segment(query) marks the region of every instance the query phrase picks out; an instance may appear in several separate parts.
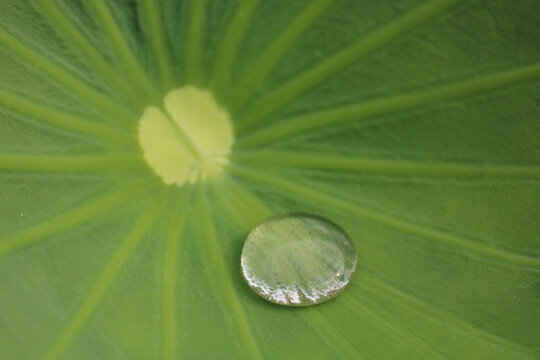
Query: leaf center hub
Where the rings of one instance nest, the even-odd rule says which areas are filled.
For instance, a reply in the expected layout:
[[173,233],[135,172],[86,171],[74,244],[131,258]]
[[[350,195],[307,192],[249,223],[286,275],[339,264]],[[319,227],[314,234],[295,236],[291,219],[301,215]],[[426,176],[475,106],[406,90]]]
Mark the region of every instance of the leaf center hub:
[[138,139],[143,151],[145,160],[166,184],[176,184],[180,187],[187,182],[192,184],[198,180],[204,180],[222,171],[222,167],[228,162],[228,157],[234,140],[232,123],[228,112],[218,104],[211,92],[207,90],[188,85],[178,89],[171,90],[164,98],[164,107],[161,109],[153,105],[147,107],[140,120],[138,130]]

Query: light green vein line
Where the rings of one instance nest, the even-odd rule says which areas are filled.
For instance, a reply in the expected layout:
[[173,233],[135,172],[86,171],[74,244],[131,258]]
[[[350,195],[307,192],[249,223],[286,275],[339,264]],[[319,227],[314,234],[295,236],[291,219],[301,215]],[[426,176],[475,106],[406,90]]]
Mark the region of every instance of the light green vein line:
[[451,324],[453,328],[457,329],[469,336],[472,334],[482,338],[492,343],[499,344],[525,354],[530,355],[532,351],[520,345],[502,338],[479,328],[475,327],[459,318],[440,309],[434,308],[413,296],[407,294],[393,286],[385,283],[364,272],[356,274],[359,286],[366,286],[365,282],[374,286],[367,290],[381,291],[385,292],[395,298],[400,299],[401,302],[409,304],[416,308],[417,313],[424,315],[428,314],[433,318],[438,320],[445,324]]
[[161,82],[166,89],[172,88],[174,84],[174,79],[171,61],[171,56],[164,31],[165,30],[165,26],[163,22],[163,15],[160,11],[158,4],[159,2],[155,0],[144,0],[143,3],[144,14],[148,22],[149,33],[148,34],[153,52],[157,62],[158,67],[160,71]]
[[105,172],[146,171],[146,165],[139,156],[111,155],[85,156],[75,156],[71,157],[65,156],[40,156],[10,155],[0,154],[0,171],[35,172],[85,172],[98,172],[100,173]]
[[359,173],[393,175],[413,175],[417,176],[454,177],[540,177],[540,166],[523,166],[479,164],[469,164],[410,161],[404,160],[380,159],[353,157],[349,155],[332,155],[275,150],[262,150],[240,153],[232,153],[231,160],[264,168],[268,166],[289,166],[312,169],[325,169]]
[[64,113],[22,98],[15,94],[10,93],[0,89],[0,106],[4,106],[18,112],[32,117],[35,119],[69,130],[82,134],[89,135],[94,138],[101,139],[108,143],[118,144],[132,146],[134,142],[134,136],[120,130],[115,129],[111,127],[91,122],[74,115]]
[[169,360],[176,359],[176,348],[175,346],[177,338],[176,333],[176,291],[178,275],[177,265],[180,239],[183,229],[185,217],[187,198],[187,191],[182,191],[175,198],[175,203],[171,212],[166,237],[166,245],[163,263],[163,297],[162,301],[163,311],[163,352],[165,360]]
[[[136,111],[140,110],[141,104],[141,100],[124,78],[118,75],[118,71],[109,65],[100,53],[80,32],[68,18],[60,9],[57,1],[45,0],[38,0],[41,10],[48,15],[47,17],[56,28],[59,34],[70,40],[70,44],[74,44],[86,57],[88,60],[99,73],[102,79],[117,92],[122,98],[126,100],[131,109]],[[128,119],[133,123],[133,118],[129,114]]]
[[[318,326],[320,322],[314,321],[313,317],[309,313],[311,307],[305,308],[305,316],[306,314],[310,317],[306,317],[303,319],[306,325],[319,335],[320,341],[325,343],[327,347],[335,349],[337,353],[341,352],[342,357],[337,356],[334,358],[346,359],[348,360],[352,358],[348,354],[356,353],[355,359],[363,359],[356,351],[355,349],[346,352],[341,349],[338,344],[334,340],[332,335],[336,335],[332,333],[326,335],[329,331],[329,327],[326,321],[326,327],[322,328]],[[348,341],[346,347],[352,349],[352,347]]]
[[206,14],[207,0],[196,0],[189,3],[189,15],[187,36],[186,40],[185,61],[185,75],[187,82],[197,85],[201,85],[202,81],[202,57],[205,31]]
[[220,184],[213,180],[210,184],[210,188],[214,196],[213,197],[217,200],[219,204],[226,212],[233,221],[244,231],[249,231],[251,228],[251,222],[247,220],[242,211],[238,206],[238,203],[233,203],[232,197],[225,193],[224,186]]
[[228,212],[230,217],[245,231],[249,231],[264,220],[273,215],[273,213],[260,199],[247,190],[240,187],[227,177],[225,176],[222,178],[211,182],[210,185],[214,193],[216,198],[222,207]]
[[[293,135],[323,127],[336,125],[348,121],[359,121],[366,118],[396,111],[463,97],[493,90],[515,83],[532,80],[540,76],[540,63],[527,66],[499,73],[441,86],[434,87],[406,94],[388,97],[369,101],[354,105],[350,105],[328,110],[282,120],[258,131],[247,135],[238,139],[238,145],[243,148],[265,144]],[[359,124],[363,127],[372,126],[382,121],[378,119]]]
[[220,297],[227,306],[231,313],[230,317],[234,323],[239,337],[243,343],[250,359],[262,359],[262,357],[243,310],[232,284],[232,278],[227,269],[219,246],[217,240],[213,221],[210,214],[210,210],[201,185],[199,183],[198,196],[198,201],[201,213],[202,236],[205,243],[204,247],[208,252],[207,262],[213,265],[212,267],[211,278],[215,279],[215,287],[220,290]]
[[369,34],[350,46],[340,51],[326,60],[285,83],[256,102],[244,115],[240,121],[241,126],[240,130],[243,131],[251,125],[259,123],[261,119],[269,115],[304,92],[325,80],[338,71],[348,66],[362,57],[412,28],[418,24],[431,18],[461,0],[434,0],[423,5]]
[[3,256],[63,231],[69,230],[79,224],[92,218],[97,217],[129,200],[131,200],[145,191],[149,189],[152,183],[148,181],[140,183],[107,193],[93,201],[80,205],[73,209],[69,210],[63,214],[3,239],[0,243],[0,256]]
[[75,337],[81,330],[92,315],[126,262],[136,248],[142,238],[155,222],[165,201],[164,197],[160,196],[152,205],[137,221],[133,227],[94,284],[82,304],[69,323],[59,336],[42,359],[51,360],[60,358],[69,347]]
[[321,309],[313,308],[307,309],[311,319],[316,323],[315,329],[318,331],[323,331],[330,340],[334,344],[334,348],[338,351],[344,354],[349,359],[363,359],[355,348],[353,348],[349,342],[344,340],[344,337],[339,335],[335,330],[331,328],[326,320],[320,315],[319,310]]
[[248,230],[251,230],[252,228],[268,218],[274,215],[274,213],[260,198],[249,191],[228,180],[226,186],[226,188],[234,202],[237,204],[239,209],[243,209],[242,213],[249,224]]
[[372,210],[361,207],[334,196],[327,195],[320,191],[313,190],[312,188],[303,187],[291,182],[254,171],[246,168],[235,166],[229,166],[229,170],[251,180],[266,183],[277,187],[299,196],[303,199],[322,204],[354,214],[362,218],[368,219],[398,230],[438,241],[445,244],[470,250],[485,257],[489,257],[497,259],[503,263],[508,263],[515,264],[519,266],[533,268],[536,272],[540,267],[540,259],[531,256],[514,253],[504,249],[489,247],[462,237],[437,230],[409,223]]
[[231,69],[233,64],[237,57],[238,49],[252,19],[255,10],[260,0],[242,0],[234,16],[230,22],[217,52],[215,59],[210,82],[210,86],[216,94],[221,95],[229,88],[231,75]]
[[104,95],[85,84],[80,80],[76,78],[52,63],[44,57],[40,55],[29,47],[11,36],[0,27],[0,43],[31,64],[44,71],[57,81],[70,89],[76,94],[82,98],[106,113],[113,120],[125,121],[130,115],[125,109],[121,108]]
[[433,349],[421,339],[411,335],[398,329],[398,328],[391,323],[383,319],[377,315],[371,310],[365,306],[353,296],[349,295],[349,293],[345,293],[343,297],[345,301],[349,302],[353,307],[359,310],[379,324],[380,328],[388,331],[421,349],[422,349],[424,353],[428,354],[430,359],[446,359],[444,357]]
[[238,110],[253,94],[257,86],[264,81],[267,76],[290,47],[325,11],[336,0],[316,0],[310,2],[282,32],[278,36],[257,58],[252,66],[246,71],[246,75],[239,81],[232,96],[232,102],[231,107]]
[[112,42],[115,47],[120,60],[124,63],[126,70],[130,76],[132,81],[137,83],[150,100],[159,100],[155,89],[147,74],[143,69],[133,53],[112,15],[108,6],[104,0],[92,0],[84,3],[92,7],[112,41]]

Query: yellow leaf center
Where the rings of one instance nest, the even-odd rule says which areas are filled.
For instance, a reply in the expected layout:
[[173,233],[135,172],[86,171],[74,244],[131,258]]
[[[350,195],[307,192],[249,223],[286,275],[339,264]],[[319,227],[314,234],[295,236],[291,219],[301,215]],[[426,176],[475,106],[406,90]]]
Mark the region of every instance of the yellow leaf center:
[[226,110],[218,104],[210,91],[197,88],[190,85],[169,92],[164,99],[164,111],[153,105],[146,108],[139,123],[138,138],[144,153],[144,157],[147,162],[166,184],[176,184],[180,187],[187,182],[193,183],[199,180],[206,180],[209,176],[213,176],[221,171],[224,164],[228,162],[227,156],[230,152],[234,140],[232,123]]

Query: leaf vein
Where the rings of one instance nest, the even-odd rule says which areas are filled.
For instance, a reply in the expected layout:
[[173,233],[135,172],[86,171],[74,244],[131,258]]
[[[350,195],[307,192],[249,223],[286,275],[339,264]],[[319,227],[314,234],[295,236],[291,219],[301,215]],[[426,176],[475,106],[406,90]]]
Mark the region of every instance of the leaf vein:
[[369,34],[346,48],[338,52],[326,60],[309,69],[282,85],[254,103],[239,121],[239,128],[241,132],[252,126],[301,94],[328,78],[333,74],[351,64],[379,47],[423,22],[428,20],[461,0],[432,0],[418,7]]
[[83,204],[56,217],[3,239],[0,243],[0,256],[4,256],[38,241],[42,240],[53,235],[70,229],[87,220],[101,215],[125,202],[134,198],[144,191],[148,190],[152,183],[145,181],[116,191],[112,191],[89,203]]
[[170,215],[169,223],[166,236],[166,244],[163,262],[163,297],[162,301],[163,311],[163,347],[164,359],[169,360],[176,358],[176,348],[175,344],[177,339],[176,334],[176,306],[175,299],[177,284],[177,264],[180,240],[184,225],[185,217],[185,211],[187,200],[187,191],[185,190],[176,195],[174,208]]
[[273,177],[266,174],[261,174],[249,169],[236,166],[229,166],[230,170],[240,175],[253,180],[267,183],[302,197],[355,214],[359,216],[407,233],[418,235],[428,239],[432,239],[448,245],[469,250],[473,252],[489,258],[493,258],[507,265],[514,264],[535,271],[540,270],[540,259],[534,256],[524,255],[499,248],[490,247],[459,236],[423,226],[410,223],[370,209],[364,208],[343,199],[297,185],[297,184]]
[[[328,126],[334,126],[349,121],[358,121],[367,118],[396,111],[417,107],[440,101],[454,99],[489,91],[514,83],[531,80],[540,76],[540,64],[532,64],[527,66],[469,80],[425,89],[405,94],[381,98],[352,105],[348,105],[290,118],[275,122],[269,126],[242,136],[238,140],[238,145],[242,148],[258,146],[281,140],[289,136]],[[357,123],[361,127],[367,127],[379,124],[383,121],[377,118],[363,123]]]
[[262,359],[260,351],[248,323],[240,302],[233,287],[231,277],[227,269],[216,238],[214,222],[210,214],[210,209],[202,189],[202,185],[199,184],[198,195],[199,206],[202,215],[201,222],[202,229],[201,230],[210,261],[215,266],[215,273],[210,274],[216,280],[214,285],[221,290],[221,297],[227,305],[229,309],[233,314],[232,319],[247,352],[252,359]]
[[0,27],[0,43],[31,64],[43,70],[58,82],[72,90],[79,96],[98,108],[107,112],[111,120],[116,121],[120,120],[126,124],[127,119],[131,119],[131,114],[124,109],[120,107],[104,95],[88,86],[83,82],[49,61],[44,57],[39,54],[10,35]]
[[173,72],[171,62],[171,56],[164,32],[165,27],[164,27],[162,15],[158,6],[158,2],[154,0],[144,0],[143,4],[144,6],[144,11],[149,24],[149,36],[151,44],[159,68],[162,84],[168,89],[173,87]]
[[17,112],[23,114],[30,116],[36,119],[74,132],[91,136],[91,137],[103,140],[107,143],[109,142],[116,143],[131,147],[133,144],[132,136],[123,130],[118,130],[107,125],[103,125],[86,120],[74,115],[65,113],[23,98],[16,94],[10,93],[0,89],[0,104]]
[[231,76],[231,69],[236,58],[240,44],[243,39],[252,19],[254,12],[260,0],[244,0],[238,7],[234,16],[230,22],[219,47],[215,59],[210,82],[210,86],[218,96],[223,94],[223,91],[228,87]]
[[107,171],[108,172],[144,171],[146,165],[141,161],[140,157],[117,155],[107,155],[71,157],[65,156],[38,156],[12,155],[0,154],[0,171],[36,172],[61,172],[65,173],[76,172],[90,173]]
[[145,234],[150,229],[157,219],[164,202],[164,197],[160,196],[153,204],[137,221],[123,242],[107,264],[77,311],[66,327],[59,335],[45,355],[43,359],[47,360],[58,359],[66,352],[76,336],[82,329],[88,321],[110,288],[114,279],[118,276],[124,265],[128,260]]
[[126,70],[130,73],[132,81],[136,82],[145,93],[147,97],[153,101],[160,101],[155,89],[147,74],[142,67],[130,48],[127,41],[115,20],[107,4],[102,0],[95,0],[84,3],[90,7],[101,21],[101,23],[110,37],[115,47],[120,60],[124,62]]
[[[118,75],[118,71],[111,67],[96,48],[90,44],[60,9],[57,1],[39,0],[40,7],[44,13],[48,14],[48,19],[56,28],[58,33],[70,40],[86,57],[94,67],[100,74],[102,79],[106,81],[108,85],[117,91],[128,103],[133,110],[138,111],[141,102],[137,95],[128,84],[125,79]],[[133,122],[133,117],[130,113],[125,121],[129,123]]]
[[189,20],[186,44],[185,76],[188,82],[197,85],[201,85],[203,75],[201,67],[203,51],[206,15],[206,9],[208,0],[197,0],[189,3]]
[[278,167],[285,166],[314,169],[336,170],[359,173],[393,175],[406,175],[448,177],[540,177],[540,166],[532,166],[494,165],[481,163],[473,164],[448,163],[427,161],[423,162],[403,160],[350,157],[346,155],[332,155],[276,150],[260,150],[233,154],[231,158],[241,163],[259,167],[274,166]]
[[427,313],[433,318],[445,323],[452,324],[453,327],[467,334],[474,334],[490,342],[511,348],[524,354],[530,355],[531,351],[519,344],[508,341],[498,336],[484,330],[476,327],[461,319],[438,308],[435,308],[414,296],[406,293],[399,289],[394,285],[388,284],[365,272],[355,274],[362,279],[357,284],[369,283],[375,288],[392,295],[392,297],[396,297],[417,308],[419,312],[423,314]]
[[290,23],[278,36],[257,58],[252,66],[246,71],[246,75],[240,80],[233,93],[231,107],[238,110],[253,94],[255,89],[268,75],[290,47],[336,0],[316,0],[309,3]]

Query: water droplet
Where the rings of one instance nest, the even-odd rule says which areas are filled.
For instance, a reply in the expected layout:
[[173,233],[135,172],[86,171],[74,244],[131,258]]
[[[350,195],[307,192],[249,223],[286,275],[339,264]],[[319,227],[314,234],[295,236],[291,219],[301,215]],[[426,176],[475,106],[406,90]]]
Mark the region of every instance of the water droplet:
[[249,234],[242,251],[241,262],[243,274],[249,285],[257,294],[269,301],[279,304],[293,306],[308,306],[328,301],[337,295],[348,283],[356,267],[357,253],[347,234],[337,225],[321,217],[307,214],[290,214],[271,218],[258,226]]

